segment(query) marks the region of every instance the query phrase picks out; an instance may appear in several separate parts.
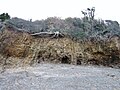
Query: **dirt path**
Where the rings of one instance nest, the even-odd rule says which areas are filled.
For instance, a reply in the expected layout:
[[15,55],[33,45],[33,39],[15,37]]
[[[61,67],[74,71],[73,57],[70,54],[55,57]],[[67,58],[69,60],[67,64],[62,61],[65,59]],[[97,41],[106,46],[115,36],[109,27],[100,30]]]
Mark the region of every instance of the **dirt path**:
[[67,65],[59,64],[61,65],[49,64],[42,64],[32,67],[26,67],[14,69],[8,69],[3,73],[0,74],[0,90],[120,90],[120,69],[107,68],[90,66],[81,66]]

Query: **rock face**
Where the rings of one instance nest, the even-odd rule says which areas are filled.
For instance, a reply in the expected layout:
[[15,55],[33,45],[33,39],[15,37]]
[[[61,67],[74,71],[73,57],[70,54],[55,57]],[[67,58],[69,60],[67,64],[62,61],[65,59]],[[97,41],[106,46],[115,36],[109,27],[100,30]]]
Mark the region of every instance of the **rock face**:
[[0,31],[0,65],[6,65],[7,67],[11,66],[14,67],[18,66],[31,65],[37,63],[45,62],[56,63],[60,63],[84,65],[89,64],[99,65],[110,66],[115,66],[120,67],[120,37],[116,35],[111,37],[107,40],[100,40],[93,38],[92,38],[89,40],[84,40],[76,41],[66,36],[61,38],[52,38],[48,37],[44,38],[36,36],[31,36],[29,33],[21,31],[15,29],[11,26],[6,26],[5,28]]

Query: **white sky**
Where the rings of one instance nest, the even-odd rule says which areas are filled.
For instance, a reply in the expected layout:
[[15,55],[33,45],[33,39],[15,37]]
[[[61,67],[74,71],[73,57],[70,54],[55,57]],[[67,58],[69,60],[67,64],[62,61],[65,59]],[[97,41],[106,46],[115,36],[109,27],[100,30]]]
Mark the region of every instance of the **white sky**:
[[44,19],[48,17],[53,17],[55,16],[63,18],[70,17],[82,17],[81,10],[83,10],[89,7],[91,7],[90,8],[94,6],[96,9],[96,16],[94,17],[98,18],[116,20],[120,22],[120,10],[119,12],[120,4],[120,0],[0,0],[0,14],[4,12],[8,12],[12,17],[17,17],[22,18],[27,20],[32,18],[33,20],[37,20]]

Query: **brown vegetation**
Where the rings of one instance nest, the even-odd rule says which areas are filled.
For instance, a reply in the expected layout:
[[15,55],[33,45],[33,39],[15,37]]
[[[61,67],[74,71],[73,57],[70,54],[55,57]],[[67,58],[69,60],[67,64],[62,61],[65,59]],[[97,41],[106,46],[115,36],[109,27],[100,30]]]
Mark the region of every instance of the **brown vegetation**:
[[66,37],[67,36],[60,38],[55,38],[43,37],[45,38],[40,37],[32,36],[28,33],[16,30],[15,31],[13,27],[5,27],[0,33],[0,65],[14,66],[18,66],[31,65],[37,63],[45,62],[56,63],[74,64],[83,65],[92,64],[97,65],[112,66],[116,66],[120,67],[120,37],[116,36],[112,37],[105,41],[101,40],[101,41],[96,39],[94,40],[89,40],[85,41],[83,40],[75,41],[70,38]]

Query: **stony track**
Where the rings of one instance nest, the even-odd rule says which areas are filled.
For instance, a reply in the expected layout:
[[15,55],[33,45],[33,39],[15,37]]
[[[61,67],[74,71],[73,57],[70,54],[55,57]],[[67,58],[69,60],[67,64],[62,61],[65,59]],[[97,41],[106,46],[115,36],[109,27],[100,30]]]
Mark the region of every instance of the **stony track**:
[[10,69],[8,69],[4,72],[0,73],[0,90],[120,90],[120,69],[116,69],[103,67],[87,66],[76,66],[72,65],[56,64],[40,64],[30,67],[25,67]]

